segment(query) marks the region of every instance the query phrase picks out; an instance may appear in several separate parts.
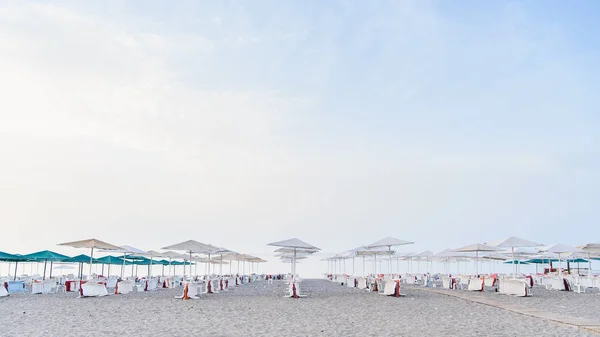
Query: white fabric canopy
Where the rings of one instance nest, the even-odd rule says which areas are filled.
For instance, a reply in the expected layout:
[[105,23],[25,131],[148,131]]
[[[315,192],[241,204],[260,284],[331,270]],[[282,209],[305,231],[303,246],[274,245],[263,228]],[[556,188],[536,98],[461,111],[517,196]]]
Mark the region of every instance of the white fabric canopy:
[[303,249],[308,250],[313,250],[320,251],[320,249],[296,238],[286,240],[270,243],[266,245],[287,248]]

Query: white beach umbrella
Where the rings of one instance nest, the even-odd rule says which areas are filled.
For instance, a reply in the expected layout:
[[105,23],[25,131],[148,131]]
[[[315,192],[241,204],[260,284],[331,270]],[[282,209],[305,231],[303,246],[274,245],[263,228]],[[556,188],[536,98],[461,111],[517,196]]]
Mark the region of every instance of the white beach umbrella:
[[[236,252],[229,250],[229,249],[208,244],[212,249],[209,251],[205,253],[208,254],[209,261],[211,259],[211,255],[220,255],[221,259],[221,262],[223,262],[223,255],[228,254],[236,253]],[[221,277],[223,275],[222,271],[222,267],[223,263],[220,263],[220,273]],[[210,264],[209,266],[209,275],[210,273]]]
[[475,273],[479,275],[478,270],[479,252],[487,252],[502,251],[503,249],[492,246],[490,246],[485,244],[481,244],[477,243],[479,244],[473,244],[469,245],[456,249],[452,250],[455,252],[476,252]]
[[600,243],[589,243],[581,247],[581,250],[587,253],[588,265],[588,275],[591,275],[592,269],[592,264],[591,259],[592,255],[596,254],[600,254]]
[[[507,238],[496,243],[495,246],[500,247],[507,248],[511,248],[512,256],[512,260],[515,261],[515,248],[530,247],[538,247],[542,246],[542,244],[517,237],[513,236]],[[517,271],[517,265],[513,263],[513,278]]]
[[[189,254],[190,264],[190,277],[192,276],[191,263],[193,253],[205,253],[212,250],[214,248],[209,245],[193,240],[188,240],[184,242],[161,248],[165,250],[169,250],[184,251]],[[185,277],[185,262],[183,267],[184,273],[184,279]]]
[[[147,254],[147,252],[143,250],[127,245],[124,245],[119,247],[121,249],[109,250],[105,250],[103,249],[100,251],[105,252],[119,253],[123,254],[123,263],[121,267],[121,278],[123,277],[123,273],[125,266],[126,255],[130,254],[142,256],[142,255]],[[134,270],[137,266],[133,264],[132,265],[132,276],[133,278]]]
[[[420,259],[425,259],[427,265],[426,270],[427,274],[429,271],[429,262],[431,258],[432,258],[434,254],[432,251],[427,250],[425,251],[424,251],[415,255],[415,257],[419,258]],[[419,263],[419,260],[417,260],[417,263]]]
[[113,250],[117,250],[121,247],[99,240],[95,239],[89,239],[85,240],[62,243],[58,245],[67,246],[77,248],[90,248],[90,272],[89,274],[91,278],[92,272],[93,255],[94,249]]
[[296,257],[298,250],[313,251],[320,251],[320,249],[303,241],[296,238],[270,243],[268,245],[270,246],[293,249],[294,255],[292,265],[292,274],[295,279],[296,273],[296,265],[295,261],[297,260]]
[[391,256],[396,252],[381,246],[383,247],[372,247],[362,246],[364,247],[359,247],[352,250],[357,256],[363,256],[363,270],[364,268],[364,258],[370,256],[374,258],[374,271],[377,275],[377,256],[384,256],[386,255]]
[[[410,241],[402,240],[395,238],[391,237],[387,237],[383,239],[382,239],[371,244],[366,246],[368,248],[372,248],[387,247],[389,252],[391,252],[391,247],[405,245],[414,244],[414,242]],[[391,266],[391,260],[390,258],[389,265],[389,269],[391,272],[392,267]],[[388,255],[392,255],[391,253]]]
[[579,249],[572,246],[561,244],[557,244],[552,246],[547,249],[547,252],[552,253],[554,253],[558,255],[559,263],[559,275],[562,275],[561,256],[561,254],[577,253],[581,253],[583,251]]

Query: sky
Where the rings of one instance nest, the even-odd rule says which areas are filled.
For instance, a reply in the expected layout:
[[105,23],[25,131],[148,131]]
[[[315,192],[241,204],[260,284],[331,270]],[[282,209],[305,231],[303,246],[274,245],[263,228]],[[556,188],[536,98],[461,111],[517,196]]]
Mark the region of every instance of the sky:
[[600,82],[600,24],[596,18],[600,4],[594,0],[564,1],[258,1],[1,1],[0,5],[0,251],[23,253],[49,249],[72,255],[86,252],[55,245],[62,242],[90,238],[151,250],[191,239],[266,258],[265,272],[287,271],[289,266],[279,264],[266,243],[297,237],[322,249],[321,253],[298,267],[306,275],[318,275],[327,267],[318,259],[391,236],[416,243],[399,251],[441,250],[515,235],[540,242],[579,245],[600,240],[598,206],[600,199]]

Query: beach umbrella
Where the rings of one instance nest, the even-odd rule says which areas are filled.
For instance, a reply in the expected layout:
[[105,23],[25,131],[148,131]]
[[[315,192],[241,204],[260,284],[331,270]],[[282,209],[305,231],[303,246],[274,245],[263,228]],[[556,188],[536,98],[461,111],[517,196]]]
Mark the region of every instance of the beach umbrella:
[[[208,251],[212,250],[212,247],[206,244],[193,240],[188,240],[183,242],[162,248],[162,249],[167,250],[186,251],[184,252],[189,253],[190,262],[191,262],[193,253],[204,253]],[[190,265],[190,278],[192,275],[192,270]],[[185,263],[184,265],[184,279],[185,277]]]
[[[511,255],[512,260],[515,260],[515,248],[530,247],[537,247],[542,246],[542,244],[517,237],[513,236],[508,238],[494,244],[494,245],[498,247],[509,248],[511,249],[512,257]],[[513,265],[513,278],[517,271],[517,265]]]
[[557,244],[553,246],[552,246],[547,249],[547,252],[552,253],[554,253],[558,255],[559,265],[559,275],[562,275],[561,260],[561,254],[578,253],[583,252],[579,249],[568,245],[561,244]]
[[173,263],[173,259],[186,259],[187,257],[179,253],[171,251],[166,251],[168,252],[162,252],[161,255],[163,257],[169,258],[169,274],[175,275],[175,271],[174,270],[170,270],[172,269],[171,266],[173,266],[172,261]]
[[19,262],[24,261],[28,261],[25,259],[23,259],[22,255],[5,253],[6,252],[0,252],[0,261],[7,262],[9,262],[9,270],[10,268],[10,262],[15,262],[15,270],[13,278],[13,281],[16,280],[17,271],[18,265]]
[[59,244],[59,245],[72,247],[77,248],[90,248],[90,277],[91,279],[92,271],[93,257],[94,249],[112,250],[116,250],[120,249],[120,247],[110,244],[100,240],[94,239],[83,240],[63,243]]
[[591,262],[592,258],[592,254],[600,253],[600,243],[589,243],[580,248],[580,249],[586,253],[587,253],[588,263],[588,270],[589,270],[588,274],[591,275],[592,271],[592,266]]
[[[235,252],[225,248],[216,246],[209,244],[208,245],[211,249],[208,251],[204,253],[208,255],[208,259],[211,260],[211,255],[220,255],[221,259],[221,262],[223,262],[223,255],[226,254],[235,253]],[[220,274],[222,277],[222,267],[223,263],[220,263]],[[210,264],[208,264],[208,273],[210,276],[211,272]]]
[[365,257],[374,257],[374,273],[377,274],[377,257],[378,255],[382,256],[386,255],[391,256],[396,252],[390,250],[383,246],[377,247],[371,247],[363,246],[350,250],[358,256],[363,256],[363,271],[364,269],[364,265]]
[[50,279],[52,276],[52,262],[59,262],[70,259],[68,256],[53,252],[48,250],[43,250],[45,251],[41,251],[21,256],[26,260],[39,262],[44,261],[44,268],[43,279],[45,279],[47,262],[50,261],[51,265],[50,266]]
[[267,245],[276,247],[292,249],[294,254],[292,261],[292,277],[295,278],[296,274],[296,268],[297,252],[300,251],[314,251],[312,252],[320,251],[320,249],[303,241],[296,238],[280,241],[267,244]]
[[[75,256],[61,262],[66,263],[76,263],[79,265],[78,272],[78,277],[81,277],[81,273],[83,268],[83,264],[86,263],[90,263],[90,256],[88,256],[84,254],[80,254],[80,255]],[[93,262],[97,264],[96,259],[93,259]]]
[[[123,258],[121,260],[121,278],[123,278],[124,274],[124,268],[126,264],[125,261],[126,261],[126,257],[128,254],[141,255],[146,254],[147,252],[138,248],[127,245],[122,245],[124,246],[121,246],[117,249],[107,250],[106,252],[116,253],[120,253],[123,254]],[[134,271],[135,267],[131,264],[129,265],[132,265],[132,278],[134,275]]]
[[511,260],[503,262],[505,264],[522,264],[527,265],[530,263],[526,261],[514,260]]
[[[415,257],[422,259],[424,258],[426,260],[427,266],[426,271],[428,274],[429,270],[429,260],[433,257],[434,253],[428,250],[427,250],[425,251],[424,251],[415,255]],[[419,260],[417,260],[417,263],[419,263]]]
[[489,252],[500,251],[503,249],[483,244],[478,244],[473,244],[469,245],[456,249],[452,250],[455,252],[476,252],[475,271],[476,275],[478,275],[478,269],[479,253],[482,252]]
[[[391,247],[405,245],[414,244],[414,242],[410,241],[402,240],[392,237],[387,237],[383,239],[382,239],[371,244],[366,246],[368,248],[376,248],[387,247],[389,252],[390,252],[390,256],[392,255],[391,251]],[[390,258],[389,265],[389,269],[391,272],[392,267],[391,266],[391,260]]]

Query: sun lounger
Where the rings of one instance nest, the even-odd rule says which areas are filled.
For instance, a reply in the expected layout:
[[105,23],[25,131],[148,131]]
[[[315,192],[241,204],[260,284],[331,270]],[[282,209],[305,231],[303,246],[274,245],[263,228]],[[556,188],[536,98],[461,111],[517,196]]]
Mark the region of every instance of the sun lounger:
[[498,292],[502,294],[518,296],[524,297],[529,296],[529,290],[530,288],[529,284],[529,280],[525,279],[510,279],[506,278],[508,279],[503,279],[499,281]]
[[80,294],[81,297],[98,297],[107,296],[108,292],[104,281],[91,280],[81,285]]
[[473,277],[469,279],[469,284],[468,282],[467,290],[472,291],[484,291],[484,279],[483,277],[479,278],[475,277]]
[[127,294],[133,292],[135,283],[132,281],[128,280],[125,280],[117,282],[115,289],[115,294]]
[[203,291],[204,283],[202,282],[189,282],[185,281],[184,286],[183,295],[175,298],[187,300],[190,299],[198,299],[200,295],[201,295]]
[[32,294],[46,294],[53,293],[57,292],[58,288],[58,285],[56,280],[52,279],[47,279],[49,280],[37,281],[37,280],[32,283]]
[[289,287],[288,292],[289,290],[289,295],[285,296],[286,297],[296,298],[306,297],[306,295],[301,294],[300,287],[301,280],[290,280],[289,283]]

